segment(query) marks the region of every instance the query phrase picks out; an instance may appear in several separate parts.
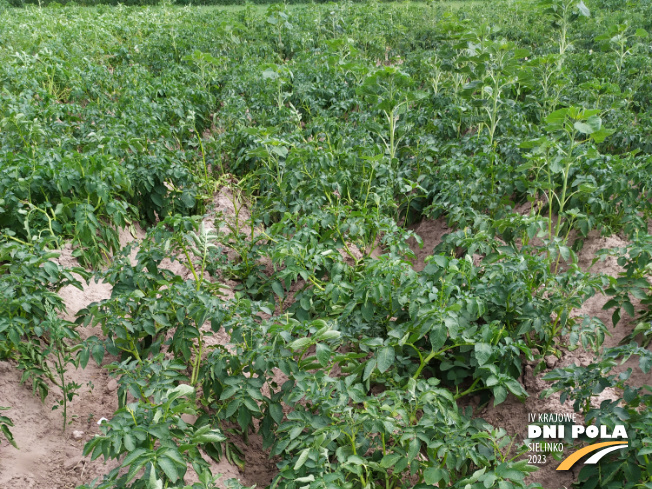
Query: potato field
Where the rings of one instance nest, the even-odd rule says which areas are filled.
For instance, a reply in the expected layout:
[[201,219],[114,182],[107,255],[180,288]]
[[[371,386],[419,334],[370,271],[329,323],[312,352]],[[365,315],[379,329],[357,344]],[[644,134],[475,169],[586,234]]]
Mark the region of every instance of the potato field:
[[[652,489],[652,3],[645,0],[530,0],[334,3],[213,6],[165,3],[150,6],[51,4],[15,5],[0,0],[0,489],[422,489],[439,488]],[[537,437],[536,432],[565,425],[564,434]],[[599,457],[579,458],[599,447],[610,445]]]

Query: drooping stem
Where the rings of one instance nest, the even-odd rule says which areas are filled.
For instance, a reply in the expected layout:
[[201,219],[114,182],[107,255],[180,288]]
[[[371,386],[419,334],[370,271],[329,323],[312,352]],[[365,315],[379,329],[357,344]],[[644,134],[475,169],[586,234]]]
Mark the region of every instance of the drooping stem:
[[474,392],[476,386],[480,380],[480,378],[476,378],[470,387],[464,391],[455,395],[454,397],[456,400],[459,399],[472,392]]
[[425,359],[422,359],[421,354],[419,354],[421,362],[419,367],[413,376],[413,379],[417,379],[421,372],[430,361],[437,356],[451,349],[458,347],[467,345],[471,345],[471,343],[463,343],[459,344],[455,344],[441,349],[436,351],[432,351]]

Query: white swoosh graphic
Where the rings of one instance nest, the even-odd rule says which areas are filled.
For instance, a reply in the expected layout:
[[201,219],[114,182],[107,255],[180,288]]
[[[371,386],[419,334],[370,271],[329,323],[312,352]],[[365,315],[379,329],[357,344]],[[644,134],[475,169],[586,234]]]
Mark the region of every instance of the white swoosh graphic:
[[616,446],[607,447],[599,451],[586,460],[585,464],[595,464],[602,458],[610,452],[624,448],[625,448],[629,445],[618,445]]

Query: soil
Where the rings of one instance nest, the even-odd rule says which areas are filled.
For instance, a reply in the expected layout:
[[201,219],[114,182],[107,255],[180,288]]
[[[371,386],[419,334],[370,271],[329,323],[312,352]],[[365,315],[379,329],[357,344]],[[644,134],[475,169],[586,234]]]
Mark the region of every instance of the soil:
[[[0,362],[0,405],[13,407],[6,413],[14,422],[13,434],[20,449],[16,450],[4,442],[0,447],[0,489],[72,489],[109,471],[113,466],[102,461],[82,457],[83,444],[100,431],[96,421],[103,417],[109,418],[117,408],[116,382],[91,360],[86,369],[68,372],[68,378],[83,385],[79,395],[70,404],[69,410],[72,421],[63,432],[61,411],[51,409],[61,394],[54,388],[44,403],[34,396],[30,387],[20,383],[20,373],[12,363]],[[475,414],[521,441],[527,435],[528,413],[572,413],[572,405],[560,404],[557,397],[539,399],[540,393],[549,385],[541,379],[545,371],[534,377],[529,365],[522,378],[529,396],[524,403],[511,396],[499,406],[488,405]],[[252,434],[249,446],[242,446],[246,461],[244,473],[224,460],[212,464],[213,474],[223,474],[222,481],[235,477],[246,485],[267,486],[275,474],[275,466],[263,449],[260,438]],[[60,291],[67,308],[66,319],[73,320],[77,312],[89,304],[110,297],[111,286],[92,280],[84,284],[83,291],[68,286]],[[423,240],[423,248],[411,243],[416,256],[414,269],[422,270],[426,258],[449,230],[444,220],[424,221],[412,228]],[[600,294],[587,301],[578,313],[597,317],[610,327],[613,336],[607,339],[606,346],[615,345],[633,329],[633,319],[625,316],[616,328],[611,328],[611,312],[601,309],[608,299]],[[556,472],[557,461],[550,460],[531,476],[529,482],[538,482],[548,489],[568,488],[577,478],[577,472]],[[586,240],[579,257],[581,268],[588,269],[598,249],[624,246],[627,242],[618,236],[604,238],[592,233]],[[592,361],[592,355],[580,349],[572,352],[564,351],[562,358],[557,361],[551,359],[549,364],[559,367],[576,363],[587,364]],[[221,191],[215,198],[216,211],[222,211],[222,220],[235,214],[232,196]],[[609,258],[592,266],[591,271],[616,276],[620,270],[614,259]],[[121,232],[121,245],[143,239],[143,230],[135,226],[131,232]],[[66,266],[78,266],[68,245],[61,252],[58,262]],[[652,384],[652,377],[635,368],[631,381],[637,385]],[[166,266],[183,277],[190,273],[178,262],[168,262]],[[228,335],[214,335],[209,342],[228,346]],[[100,335],[100,328],[80,328],[81,336]],[[207,219],[205,224],[226,231],[212,219]],[[190,467],[185,481],[190,483],[196,480]],[[606,398],[616,393],[606,391],[602,396]],[[625,364],[622,369],[635,365]],[[106,357],[105,364],[113,360]],[[279,384],[284,381],[279,374]]]
[[414,253],[417,259],[413,262],[413,269],[416,271],[422,271],[425,267],[425,258],[432,255],[434,248],[441,242],[443,237],[452,231],[447,225],[444,218],[440,218],[436,220],[425,220],[413,225],[408,228],[415,232],[422,240],[422,245],[419,246],[414,238],[409,238],[408,243]]

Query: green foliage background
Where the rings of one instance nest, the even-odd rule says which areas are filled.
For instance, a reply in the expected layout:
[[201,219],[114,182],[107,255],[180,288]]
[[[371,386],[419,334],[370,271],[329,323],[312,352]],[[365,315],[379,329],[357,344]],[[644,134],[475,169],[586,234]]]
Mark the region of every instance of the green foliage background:
[[[183,487],[188,462],[201,477],[197,487],[214,487],[214,478],[198,451],[242,465],[242,454],[224,433],[245,439],[256,430],[279,463],[273,487],[474,487],[521,488],[532,468],[521,459],[523,447],[457,404],[474,396],[482,404],[529,396],[520,379],[527,361],[545,370],[544,357],[583,347],[597,356],[592,365],[548,372],[551,388],[591,422],[632,424],[631,448],[610,458],[597,475],[589,469],[580,474],[583,487],[646,487],[650,477],[650,392],[627,384],[630,373],[611,374],[619,360],[635,356],[641,371],[650,372],[650,269],[652,246],[646,227],[652,214],[651,47],[652,6],[642,1],[619,9],[613,3],[546,0],[539,2],[478,2],[466,10],[458,4],[360,3],[220,9],[163,5],[1,9],[0,16],[0,360],[13,362],[44,400],[53,382],[63,389],[62,412],[81,386],[65,383],[65,368],[103,362],[119,382],[119,410],[84,450],[94,458],[121,459],[126,471],[114,470],[98,483],[101,489]],[[112,286],[112,296],[81,310],[75,323],[57,318],[66,308],[57,292],[91,273],[55,263],[56,250],[69,241],[81,265]],[[616,257],[624,272],[617,277],[589,273],[579,266],[576,253],[590,232],[627,237],[628,247],[602,252]],[[626,313],[638,323],[622,346],[601,348],[610,326],[576,313],[586,300],[599,293],[609,294],[614,326]],[[411,223],[443,217],[452,229],[417,272],[413,267]],[[119,243],[118,231],[139,222],[148,231],[133,261]],[[229,194],[234,214],[202,221],[217,191]],[[597,413],[589,401],[609,386],[617,388],[627,406],[607,402]],[[162,266],[164,259],[180,260],[192,274],[185,279]],[[231,348],[206,344],[206,339],[219,331],[231,337]],[[79,328],[99,324],[103,335],[80,340]],[[235,282],[233,298],[225,299],[219,291],[225,279]],[[9,416],[1,417],[3,438],[12,443]],[[281,386],[272,382],[278,370],[289,379]],[[184,423],[181,414],[197,414],[196,423]]]

